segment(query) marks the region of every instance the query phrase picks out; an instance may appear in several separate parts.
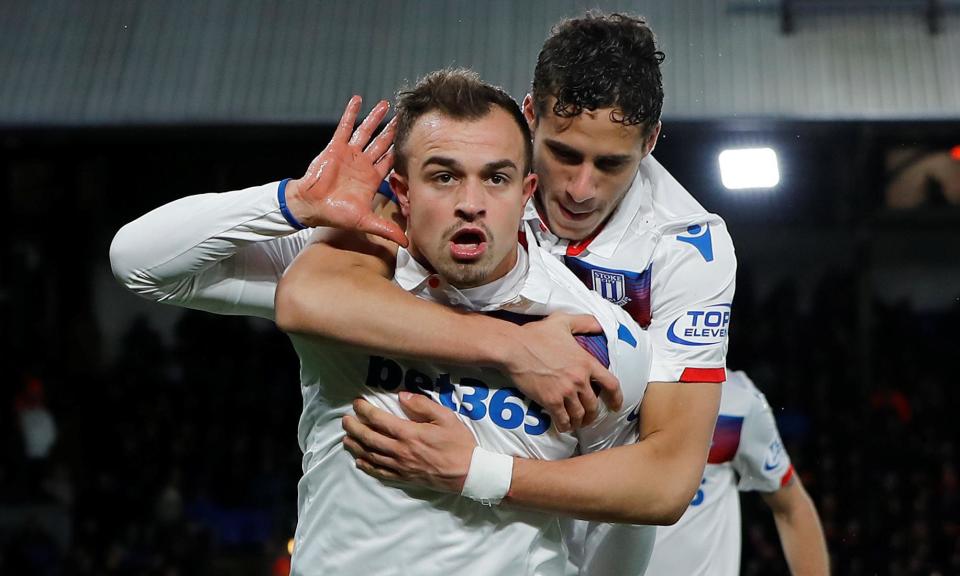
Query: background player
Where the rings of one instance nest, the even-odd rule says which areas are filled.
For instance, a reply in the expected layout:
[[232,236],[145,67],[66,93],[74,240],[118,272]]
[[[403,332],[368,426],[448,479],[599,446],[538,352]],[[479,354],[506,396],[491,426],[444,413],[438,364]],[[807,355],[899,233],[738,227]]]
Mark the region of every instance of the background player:
[[[529,203],[524,218],[540,242],[604,297],[624,307],[651,335],[654,351],[651,381],[641,408],[641,440],[638,444],[560,462],[517,462],[508,499],[519,504],[585,517],[667,524],[677,519],[698,489],[719,405],[736,268],[732,243],[721,218],[705,211],[650,154],[659,133],[663,94],[659,67],[663,54],[656,50],[653,34],[641,20],[620,15],[588,16],[561,23],[541,49],[530,94],[524,101],[523,112],[534,134],[534,166],[540,177],[535,202]],[[308,269],[283,287],[288,329],[408,356],[449,359],[501,366],[525,386],[524,391],[550,410],[559,429],[578,425],[597,405],[583,369],[570,378],[564,356],[553,354],[560,341],[543,337],[536,343],[512,336],[510,328],[469,323],[472,318],[413,298],[368,269],[356,254],[319,243],[306,250],[292,269]],[[406,448],[390,454],[390,464],[370,472],[449,489],[450,482],[462,482],[468,469],[454,466],[472,447],[446,442],[454,432],[442,426],[405,422],[390,430],[375,430],[370,421],[366,438],[390,437]],[[512,349],[530,350],[536,361],[525,366],[502,361],[503,342]],[[371,302],[391,312],[383,315]],[[564,379],[555,378],[558,365]]]
[[[373,405],[402,415],[399,398],[420,392],[446,408],[440,419],[455,420],[468,427],[458,429],[470,443],[477,441],[497,454],[479,448],[472,453],[473,469],[487,476],[466,480],[456,491],[488,505],[498,502],[510,481],[513,455],[529,458],[569,457],[577,446],[587,451],[637,439],[632,412],[642,397],[650,366],[649,341],[627,314],[583,287],[569,271],[532,243],[528,251],[518,248],[517,228],[524,205],[535,187],[536,177],[530,173],[530,139],[520,110],[509,96],[462,71],[431,74],[401,98],[398,114],[397,171],[390,177],[409,223],[409,250],[399,249],[396,270],[383,270],[402,287],[421,298],[508,317],[519,323],[557,311],[592,314],[604,331],[583,344],[623,377],[626,402],[619,412],[608,411],[575,436],[557,431],[541,408],[524,397],[500,372],[472,367],[385,358],[296,336],[291,338],[300,357],[304,405],[299,432],[304,474],[298,486],[298,521],[292,571],[297,574],[372,573],[557,574],[567,562],[555,516],[524,510],[496,510],[455,495],[385,486],[361,473],[341,446],[341,417],[351,412],[353,400],[360,394]],[[287,223],[285,238],[271,239],[264,231],[281,231],[280,220],[292,219],[284,203],[285,182],[230,193],[189,197],[160,208],[122,228],[110,252],[116,275],[132,290],[156,300],[222,312],[256,310],[266,284],[276,283],[295,252],[287,249],[296,228]],[[350,103],[331,148],[320,155],[302,181],[311,189],[349,187],[352,182],[365,179],[370,195],[390,167],[393,125],[362,150],[386,108],[382,103],[347,142],[360,101]],[[653,528],[644,528],[641,547],[645,561],[653,540]]]
[[738,491],[758,491],[772,510],[790,572],[795,575],[826,575],[830,570],[824,536],[815,507],[795,472],[778,433],[773,415],[765,397],[743,371],[728,371],[713,441],[701,486],[687,511],[674,526],[660,527],[647,575],[664,576],[679,574],[733,576],[740,573],[741,527]]

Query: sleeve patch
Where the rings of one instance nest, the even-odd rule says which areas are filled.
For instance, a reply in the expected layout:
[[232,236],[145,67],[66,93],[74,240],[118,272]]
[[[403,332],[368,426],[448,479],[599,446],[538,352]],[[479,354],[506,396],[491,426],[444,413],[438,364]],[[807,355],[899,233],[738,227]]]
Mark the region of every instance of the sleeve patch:
[[698,310],[689,310],[670,324],[667,331],[667,338],[670,342],[689,347],[714,346],[722,343],[727,339],[731,305],[730,303],[710,305]]

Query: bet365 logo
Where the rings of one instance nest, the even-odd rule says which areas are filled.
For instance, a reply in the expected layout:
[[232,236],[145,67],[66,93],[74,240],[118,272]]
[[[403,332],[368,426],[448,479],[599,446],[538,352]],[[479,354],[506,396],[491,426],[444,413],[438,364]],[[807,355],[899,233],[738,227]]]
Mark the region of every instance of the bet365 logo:
[[487,384],[479,379],[464,377],[455,382],[448,373],[439,373],[435,379],[424,373],[414,369],[405,369],[393,360],[377,356],[370,356],[365,385],[389,391],[396,390],[401,384],[408,392],[424,394],[429,391],[436,392],[442,405],[471,419],[477,421],[487,418],[500,428],[511,430],[523,427],[523,431],[529,435],[541,435],[551,427],[551,420],[538,403],[528,400],[519,389],[510,387],[490,389]]

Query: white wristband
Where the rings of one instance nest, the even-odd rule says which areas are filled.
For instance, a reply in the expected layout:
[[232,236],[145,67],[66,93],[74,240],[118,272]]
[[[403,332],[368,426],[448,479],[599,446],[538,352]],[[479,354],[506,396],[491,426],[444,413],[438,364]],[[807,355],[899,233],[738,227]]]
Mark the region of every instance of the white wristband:
[[486,506],[493,506],[499,504],[509,491],[512,478],[513,457],[488,451],[476,446],[473,452],[470,466],[462,489],[461,495],[477,501]]

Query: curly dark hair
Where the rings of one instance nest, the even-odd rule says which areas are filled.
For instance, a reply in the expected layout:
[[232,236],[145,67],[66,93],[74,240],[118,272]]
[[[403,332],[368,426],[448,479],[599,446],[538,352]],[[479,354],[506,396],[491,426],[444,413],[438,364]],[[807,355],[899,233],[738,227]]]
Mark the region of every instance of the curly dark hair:
[[532,93],[538,115],[545,114],[547,99],[551,96],[557,98],[552,110],[558,117],[572,118],[587,110],[612,107],[611,120],[627,126],[642,124],[646,132],[655,127],[660,118],[663,100],[662,75],[659,67],[665,55],[656,48],[655,36],[643,19],[622,14],[588,13],[582,17],[562,21],[554,27],[539,54],[533,80]]
[[475,71],[460,68],[434,71],[421,78],[412,89],[402,90],[397,94],[396,115],[397,124],[393,144],[395,152],[394,168],[398,174],[406,175],[407,161],[406,144],[415,123],[422,116],[433,111],[455,120],[477,120],[489,114],[495,106],[509,113],[520,130],[524,144],[524,174],[531,172],[532,158],[531,132],[516,101],[501,88],[483,82]]

